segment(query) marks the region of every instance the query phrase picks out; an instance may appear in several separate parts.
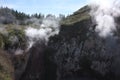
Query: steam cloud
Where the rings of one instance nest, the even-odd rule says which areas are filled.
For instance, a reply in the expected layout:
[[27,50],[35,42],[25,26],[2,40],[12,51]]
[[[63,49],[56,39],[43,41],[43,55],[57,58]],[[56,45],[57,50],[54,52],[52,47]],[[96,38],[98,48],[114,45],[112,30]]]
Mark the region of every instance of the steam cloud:
[[99,0],[92,0],[89,6],[91,7],[91,11],[90,14],[94,19],[96,21],[97,25],[95,29],[96,32],[100,34],[98,35],[102,37],[113,36],[113,31],[117,30],[116,29],[116,24],[114,18],[120,16],[120,8],[119,3],[120,5],[120,0],[103,0],[105,1]]
[[[33,44],[37,41],[39,41],[44,40],[46,44],[48,41],[50,36],[53,36],[59,33],[59,26],[60,28],[59,23],[60,19],[54,17],[54,16],[50,16],[48,17],[44,19],[43,19],[42,23],[32,23],[35,24],[34,27],[28,27],[25,31],[26,34],[29,39],[29,47],[27,48],[31,48]],[[38,22],[37,20],[36,22]]]

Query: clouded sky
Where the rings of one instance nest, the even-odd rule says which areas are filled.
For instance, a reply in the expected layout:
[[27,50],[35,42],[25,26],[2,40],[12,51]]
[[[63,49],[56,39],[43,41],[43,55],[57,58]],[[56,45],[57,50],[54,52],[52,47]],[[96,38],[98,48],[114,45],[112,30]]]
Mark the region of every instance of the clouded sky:
[[83,6],[86,5],[87,1],[88,0],[0,0],[0,6],[6,6],[10,8],[12,8],[19,11],[24,12],[28,14],[38,13],[47,14],[52,14],[56,15],[63,14],[68,15],[66,14],[71,14],[75,11],[79,9]]

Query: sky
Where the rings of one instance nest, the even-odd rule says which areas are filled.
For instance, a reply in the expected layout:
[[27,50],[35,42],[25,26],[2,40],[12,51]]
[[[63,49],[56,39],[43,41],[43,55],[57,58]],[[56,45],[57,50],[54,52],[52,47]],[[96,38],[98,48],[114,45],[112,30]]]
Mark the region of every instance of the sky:
[[41,13],[46,15],[49,14],[57,15],[61,14],[68,15],[72,14],[73,12],[78,10],[79,9],[83,6],[87,4],[87,0],[0,0],[0,6],[6,7],[6,6],[10,8],[12,8],[21,12],[23,12],[27,14]]

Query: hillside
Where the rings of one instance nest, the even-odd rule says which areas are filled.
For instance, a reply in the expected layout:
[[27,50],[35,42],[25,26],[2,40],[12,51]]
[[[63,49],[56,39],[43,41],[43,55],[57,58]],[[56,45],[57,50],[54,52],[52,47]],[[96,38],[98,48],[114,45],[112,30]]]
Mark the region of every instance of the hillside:
[[73,15],[67,16],[67,17],[63,22],[63,24],[67,25],[71,25],[75,23],[79,22],[83,20],[89,19],[90,18],[89,11],[90,13],[90,8],[87,6],[85,6],[83,7],[77,11],[72,14]]
[[[0,77],[2,80],[120,80],[120,49],[119,51],[120,45],[120,20],[118,16],[116,19],[116,25],[117,31],[114,32],[114,36],[113,37],[109,36],[105,38],[100,37],[96,31],[95,32],[96,24],[92,19],[90,15],[89,16],[90,9],[87,5],[72,14],[61,21],[61,25],[59,34],[54,36],[50,37],[48,42],[46,45],[45,39],[35,40],[33,41],[36,41],[33,46],[28,49],[27,50],[28,42],[28,36],[25,35],[25,29],[29,26],[35,27],[39,28],[41,21],[38,20],[35,22],[40,24],[31,24],[33,23],[23,25],[19,25],[15,23],[5,24],[1,24],[0,26],[1,30],[0,37],[0,48],[2,49],[0,53],[1,58],[0,59],[0,64],[3,68],[1,69],[0,70],[4,72],[4,68],[6,71],[7,69],[6,74],[0,73]],[[6,79],[6,76],[9,76],[9,79],[8,78]],[[8,56],[11,58],[10,59],[6,57]],[[43,27],[44,30],[47,27]],[[5,56],[6,53],[10,55],[6,55]],[[14,71],[14,75],[12,74]],[[39,37],[38,34],[37,37]],[[2,52],[5,51],[7,52]]]
[[[96,23],[92,21],[92,20],[89,14],[89,6],[88,8],[87,6],[82,8],[66,18],[64,22],[61,27],[60,34],[53,37],[51,37],[51,38],[48,46],[54,50],[50,52],[54,54],[54,59],[52,59],[56,64],[57,65],[56,69],[57,73],[57,79],[60,80],[119,80],[120,78],[120,68],[118,68],[119,64],[120,64],[119,61],[120,53],[119,55],[120,50],[119,49],[120,45],[119,40],[120,42],[120,31],[119,18],[117,19],[116,17],[117,31],[114,32],[114,37],[111,37],[109,36],[105,38],[100,37],[96,31],[95,32]],[[48,74],[49,77],[52,74]]]
[[6,51],[0,50],[0,80],[13,80],[14,78],[14,68],[10,59],[10,55],[5,52]]

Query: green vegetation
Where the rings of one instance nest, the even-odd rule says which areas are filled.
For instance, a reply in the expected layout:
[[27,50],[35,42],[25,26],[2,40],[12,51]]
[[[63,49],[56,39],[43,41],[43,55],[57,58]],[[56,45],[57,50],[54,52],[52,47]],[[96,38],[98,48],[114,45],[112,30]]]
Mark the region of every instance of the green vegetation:
[[10,30],[9,29],[7,38],[8,40],[5,44],[6,47],[9,48],[14,48],[12,47],[19,48],[23,48],[24,50],[26,41],[25,38],[25,34],[23,30],[15,29],[11,29],[13,30]]
[[17,20],[23,20],[31,18],[30,17],[30,16],[22,12],[18,12],[18,11],[11,10],[12,14],[16,17]]
[[26,24],[25,21],[29,19],[35,17],[33,18],[38,18],[39,19],[44,18],[44,15],[40,14],[36,14],[38,13],[31,15],[31,16],[22,12],[18,12],[17,10],[10,9],[6,7],[5,8],[1,7],[0,10],[0,23],[5,24],[14,24],[25,25]]
[[90,17],[89,13],[90,9],[88,6],[86,6],[82,8],[75,12],[71,15],[66,18],[66,19],[62,21],[62,24],[69,25],[73,24],[77,22],[79,22],[83,20],[89,19]]
[[[0,48],[7,50],[10,48],[13,49],[11,48],[17,49],[15,48],[20,48],[24,49],[26,46],[26,38],[24,30],[25,27],[24,26],[20,26],[14,25],[10,24],[12,25],[4,25],[2,26],[6,28],[1,32],[0,33]],[[6,33],[3,33],[4,32]]]
[[[12,75],[16,72],[13,72],[17,70],[15,69],[20,69],[19,72],[21,69],[23,67],[19,66],[22,65],[24,66],[25,64],[24,57],[23,55],[19,56],[17,56],[17,59],[15,55],[11,57],[11,55],[7,55],[9,54],[3,51],[4,50],[8,52],[10,52],[10,50],[14,50],[21,49],[23,50],[26,49],[26,40],[25,31],[24,33],[25,26],[21,25],[10,24],[6,24],[4,25],[0,25],[0,28],[1,30],[0,35],[0,80],[14,80],[13,78],[16,76]],[[1,29],[2,27],[4,27],[4,29]],[[25,59],[27,59],[26,57],[25,55]],[[12,60],[12,64],[11,62]]]

